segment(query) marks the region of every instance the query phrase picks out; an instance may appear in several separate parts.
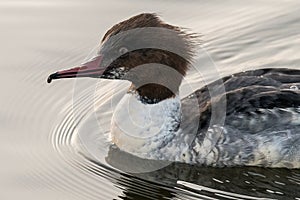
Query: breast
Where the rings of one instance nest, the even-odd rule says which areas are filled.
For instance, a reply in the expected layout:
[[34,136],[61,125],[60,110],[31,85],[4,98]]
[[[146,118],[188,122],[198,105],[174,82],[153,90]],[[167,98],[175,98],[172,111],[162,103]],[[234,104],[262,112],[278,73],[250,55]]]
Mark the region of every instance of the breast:
[[158,138],[164,138],[165,135],[169,135],[173,130],[173,133],[180,122],[181,113],[180,110],[180,102],[178,98],[168,99],[156,104],[145,104],[141,102],[136,94],[127,93],[118,104],[114,112],[111,123],[111,131],[110,135],[112,142],[116,144],[121,149],[125,151],[136,155],[140,157],[144,154],[148,154],[160,147],[164,141]]

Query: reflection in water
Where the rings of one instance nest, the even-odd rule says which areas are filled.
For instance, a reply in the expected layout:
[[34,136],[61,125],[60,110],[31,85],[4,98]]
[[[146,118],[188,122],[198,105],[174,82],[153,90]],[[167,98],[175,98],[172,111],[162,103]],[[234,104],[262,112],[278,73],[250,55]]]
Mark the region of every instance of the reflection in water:
[[[253,167],[221,168],[203,167],[195,165],[190,165],[182,163],[172,163],[172,164],[159,170],[153,172],[132,174],[132,176],[138,177],[146,181],[150,181],[155,185],[162,185],[163,187],[171,187],[173,192],[181,194],[182,190],[174,190],[175,187],[188,191],[192,194],[195,193],[194,195],[199,194],[209,197],[216,197],[221,196],[230,198],[231,197],[237,197],[245,199],[258,199],[258,197],[272,198],[276,199],[284,197],[287,198],[293,198],[297,193],[300,182],[300,170],[278,169],[273,169]],[[108,155],[106,159],[109,164],[123,171],[127,170],[129,164],[131,164],[133,168],[136,163],[148,163],[144,160],[121,151],[118,148],[111,146]],[[181,184],[176,184],[182,182],[193,183],[200,187],[186,187]],[[150,165],[152,161],[148,161]]]
[[[167,185],[158,182],[154,182],[151,180],[144,179],[143,176],[137,176],[113,170],[114,169],[109,168],[110,174],[115,173],[114,179],[110,176],[108,179],[114,183],[118,187],[122,189],[122,195],[118,196],[122,199],[146,199],[144,200],[151,199],[170,199],[175,196],[176,191],[172,185]],[[95,168],[90,168],[88,169],[90,172],[99,176],[103,176],[103,171],[98,169],[108,166],[105,166],[101,163],[94,160],[89,159],[90,162],[94,164]]]

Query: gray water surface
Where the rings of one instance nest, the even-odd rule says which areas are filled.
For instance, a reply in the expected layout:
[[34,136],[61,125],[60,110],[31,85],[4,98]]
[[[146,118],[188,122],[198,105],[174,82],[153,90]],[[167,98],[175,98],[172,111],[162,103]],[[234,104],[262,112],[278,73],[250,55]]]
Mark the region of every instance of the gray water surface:
[[[70,0],[0,0],[0,34],[1,72],[0,87],[1,91],[0,108],[0,155],[1,159],[0,182],[0,200],[21,199],[98,199],[265,199],[300,199],[300,170],[253,168],[210,168],[180,164],[172,164],[154,171],[135,173],[128,173],[132,167],[142,167],[154,164],[119,151],[107,141],[112,111],[128,86],[128,82],[112,81],[98,81],[85,79],[56,81],[50,85],[46,83],[47,76],[54,71],[74,66],[94,52],[106,30],[116,23],[141,12],[156,12],[168,23],[188,28],[194,32],[202,34],[202,47],[207,53],[208,60],[203,59],[200,74],[193,70],[189,72],[181,89],[181,96],[187,95],[190,88],[196,89],[221,76],[250,69],[273,67],[295,68],[300,70],[300,2],[296,0],[277,1],[257,0],[249,2],[236,0],[222,1],[164,1],[126,0],[122,1]],[[206,67],[207,62],[214,63],[218,72]]]

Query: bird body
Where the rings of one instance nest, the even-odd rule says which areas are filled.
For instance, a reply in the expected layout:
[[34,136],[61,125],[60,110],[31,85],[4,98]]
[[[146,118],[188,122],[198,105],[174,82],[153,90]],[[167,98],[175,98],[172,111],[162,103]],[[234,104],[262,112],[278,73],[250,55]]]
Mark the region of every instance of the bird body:
[[102,45],[97,56],[90,61],[72,69],[57,72],[49,76],[48,83],[54,79],[80,77],[86,77],[129,80],[132,85],[116,107],[112,118],[110,140],[122,150],[142,158],[199,164],[210,166],[252,166],[300,168],[300,90],[300,70],[290,69],[258,69],[234,74],[213,82],[194,92],[183,99],[179,98],[179,87],[192,61],[195,44],[195,35],[185,33],[181,28],[167,24],[151,13],[145,13],[133,17],[114,26],[107,32],[102,40]]

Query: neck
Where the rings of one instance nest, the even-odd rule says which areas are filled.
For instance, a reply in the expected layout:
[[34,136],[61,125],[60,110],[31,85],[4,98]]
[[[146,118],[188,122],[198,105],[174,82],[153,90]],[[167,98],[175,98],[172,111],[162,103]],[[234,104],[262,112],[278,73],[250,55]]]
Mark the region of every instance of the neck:
[[140,100],[141,98],[138,93],[127,93],[121,100],[117,106],[112,118],[111,135],[111,140],[121,149],[125,151],[141,157],[147,153],[155,151],[162,148],[166,145],[168,140],[172,140],[179,128],[181,120],[181,109],[180,100],[177,96],[159,101],[158,103],[152,104],[146,104]]
[[152,104],[160,102],[167,99],[174,98],[178,94],[179,88],[184,74],[178,72],[177,70],[172,67],[170,67],[157,63],[151,63],[149,64],[145,64],[132,68],[126,75],[123,79],[131,81],[132,84],[129,90],[132,93],[137,93],[143,103]]
[[142,103],[147,104],[155,104],[167,99],[171,99],[176,97],[176,94],[168,88],[158,84],[150,83],[152,84],[147,84],[142,86],[138,88],[137,89],[133,83],[128,91],[128,93],[134,94],[134,93],[138,94],[136,96]]

